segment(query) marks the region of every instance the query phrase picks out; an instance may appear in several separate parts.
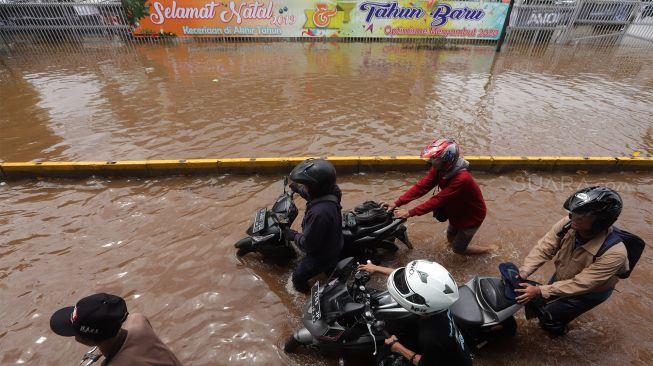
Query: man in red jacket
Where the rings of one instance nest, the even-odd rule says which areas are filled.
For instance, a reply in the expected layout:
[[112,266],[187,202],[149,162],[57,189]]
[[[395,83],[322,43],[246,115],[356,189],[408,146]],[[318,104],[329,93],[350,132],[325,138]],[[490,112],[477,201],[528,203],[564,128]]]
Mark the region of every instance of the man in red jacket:
[[425,202],[410,210],[402,209],[396,209],[395,217],[406,218],[414,216],[420,216],[430,212],[440,221],[450,221],[447,230],[447,239],[454,252],[460,254],[485,254],[497,247],[477,245],[473,247],[468,247],[470,242],[485,218],[486,212],[486,206],[480,188],[471,175],[467,170],[469,163],[460,156],[458,144],[452,139],[442,138],[434,141],[425,148],[420,157],[429,161],[431,167],[426,175],[393,203],[383,203],[386,208],[391,211],[414,200],[423,196],[438,185],[440,191]]

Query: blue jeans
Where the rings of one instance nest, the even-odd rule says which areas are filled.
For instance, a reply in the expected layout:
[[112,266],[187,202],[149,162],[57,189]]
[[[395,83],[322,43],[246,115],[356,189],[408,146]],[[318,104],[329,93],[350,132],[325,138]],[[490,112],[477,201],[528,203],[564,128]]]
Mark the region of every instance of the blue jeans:
[[551,333],[558,335],[564,335],[567,331],[567,324],[583,313],[595,307],[609,298],[614,289],[609,289],[604,291],[574,296],[562,297],[548,303],[541,308],[539,316],[540,326]]

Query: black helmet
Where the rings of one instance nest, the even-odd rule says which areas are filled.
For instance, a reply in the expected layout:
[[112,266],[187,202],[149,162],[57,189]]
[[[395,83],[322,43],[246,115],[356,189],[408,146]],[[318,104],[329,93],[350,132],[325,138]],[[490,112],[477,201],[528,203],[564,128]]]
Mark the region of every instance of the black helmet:
[[571,213],[583,214],[584,213],[590,213],[596,217],[592,229],[596,232],[604,230],[611,226],[617,219],[621,212],[623,205],[620,195],[615,191],[606,187],[594,186],[579,190],[568,198],[562,206]]
[[307,159],[298,164],[292,171],[290,174],[290,179],[295,182],[305,185],[309,188],[309,193],[312,198],[316,198],[327,194],[336,182],[336,171],[334,167],[329,161],[322,159]]

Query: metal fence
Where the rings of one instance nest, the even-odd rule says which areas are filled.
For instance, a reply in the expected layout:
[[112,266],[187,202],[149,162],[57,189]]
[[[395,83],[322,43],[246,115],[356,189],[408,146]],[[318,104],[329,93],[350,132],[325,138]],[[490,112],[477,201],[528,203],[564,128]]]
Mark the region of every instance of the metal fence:
[[5,46],[46,44],[52,46],[70,41],[83,43],[96,39],[105,43],[115,37],[119,40],[124,41],[131,37],[130,28],[126,19],[123,5],[120,1],[112,0],[84,0],[80,1],[62,0],[0,0],[0,36],[4,42]]
[[[28,48],[36,48],[40,50],[57,49],[82,45],[86,50],[110,48],[115,45],[128,46],[141,43],[179,42],[176,38],[133,37],[129,18],[132,4],[140,0],[0,0],[0,50],[22,50]],[[653,0],[515,0],[505,41],[508,46],[555,44],[587,45],[600,45],[653,48]],[[399,39],[348,38],[336,39],[342,42],[379,42],[426,43],[439,47],[462,44],[478,44],[495,45],[496,41],[432,38]],[[271,38],[223,37],[207,39],[193,39],[194,42],[248,42],[305,41],[305,38]],[[321,41],[331,42],[335,39],[310,38],[310,42]]]
[[506,42],[512,44],[536,44],[547,43],[581,45],[602,45],[653,48],[653,0],[638,1],[624,0],[516,0],[513,8],[506,38]]

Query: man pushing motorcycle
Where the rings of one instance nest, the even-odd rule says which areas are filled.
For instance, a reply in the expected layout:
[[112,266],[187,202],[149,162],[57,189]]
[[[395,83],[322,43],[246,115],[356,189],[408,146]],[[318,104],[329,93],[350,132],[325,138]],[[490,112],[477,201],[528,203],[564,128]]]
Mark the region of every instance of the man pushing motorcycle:
[[[394,211],[394,216],[398,218],[406,218],[423,215],[431,212],[440,221],[449,221],[447,232],[447,239],[455,253],[464,255],[483,254],[493,251],[497,247],[477,245],[468,246],[484,220],[486,215],[486,205],[479,186],[467,170],[469,164],[460,154],[459,146],[453,139],[441,138],[433,141],[420,153],[420,158],[427,160],[430,167],[426,175],[392,203],[381,203],[390,211]],[[425,202],[409,210],[397,208],[423,196],[436,187],[440,188],[438,192]]]
[[322,159],[307,159],[296,166],[290,173],[291,189],[307,200],[306,211],[302,223],[302,233],[297,232],[289,228],[285,229],[286,238],[290,241],[294,241],[300,249],[306,253],[305,257],[299,262],[292,275],[292,282],[295,289],[300,292],[305,293],[310,292],[309,279],[323,272],[327,274],[331,272],[339,260],[339,256],[344,244],[342,230],[341,199],[342,193],[336,182],[336,171],[334,167],[329,161]]

